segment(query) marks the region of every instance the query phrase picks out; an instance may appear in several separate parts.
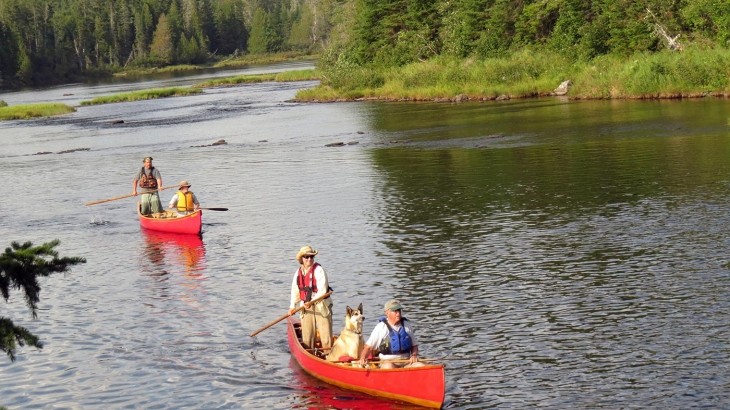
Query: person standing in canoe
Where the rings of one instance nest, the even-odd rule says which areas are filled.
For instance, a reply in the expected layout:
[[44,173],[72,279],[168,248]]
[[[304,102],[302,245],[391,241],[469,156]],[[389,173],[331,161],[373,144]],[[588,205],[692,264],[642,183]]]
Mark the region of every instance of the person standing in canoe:
[[174,208],[179,215],[186,215],[200,208],[200,204],[197,198],[193,192],[189,190],[191,184],[186,180],[184,180],[179,183],[179,189],[173,196],[168,204],[168,208]]
[[133,181],[133,196],[138,195],[138,185],[142,195],[140,201],[141,207],[140,212],[144,215],[149,215],[152,213],[159,213],[163,211],[159,195],[158,190],[162,188],[162,178],[159,170],[152,166],[153,157],[145,157],[143,160],[143,166],[136,174]]
[[[402,316],[402,306],[398,300],[393,299],[387,302],[384,306],[385,317],[381,317],[366,342],[359,357],[359,365],[364,366],[373,351],[377,351],[381,362],[380,367],[384,369],[398,367],[417,367],[425,365],[418,361],[418,342],[414,331],[409,320]],[[402,363],[387,362],[388,360],[398,360]]]
[[322,349],[331,349],[332,341],[332,301],[329,297],[312,305],[310,301],[322,296],[330,290],[327,274],[319,263],[314,262],[314,257],[319,253],[307,244],[299,249],[296,258],[300,265],[294,275],[292,282],[289,315],[293,314],[297,308],[303,305],[304,309],[300,312],[302,335],[302,340],[305,347],[311,349],[315,347],[316,337],[318,332]]

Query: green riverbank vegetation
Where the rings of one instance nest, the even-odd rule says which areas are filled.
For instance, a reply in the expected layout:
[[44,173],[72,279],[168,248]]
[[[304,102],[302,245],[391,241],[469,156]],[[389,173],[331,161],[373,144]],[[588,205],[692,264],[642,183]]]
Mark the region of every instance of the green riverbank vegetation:
[[193,87],[172,87],[168,88],[163,88],[143,90],[131,92],[98,97],[91,100],[81,102],[82,106],[134,101],[190,95],[198,94],[202,92],[201,88]]
[[730,44],[730,2],[714,0],[594,0],[589,2],[574,0],[234,0],[115,0],[111,3],[86,0],[3,0],[0,4],[0,88],[64,82],[125,72],[129,75],[158,70],[197,70],[203,67],[240,67],[264,58],[317,56],[321,87],[298,94],[301,100],[332,100],[362,98],[407,99],[430,99],[523,97],[551,94],[563,81],[571,81],[567,96],[577,98],[664,98],[727,94],[727,49]]
[[[503,58],[458,58],[441,56],[422,62],[416,62],[394,67],[373,65],[361,66],[342,59],[321,63],[321,84],[315,88],[298,91],[296,99],[302,101],[326,101],[368,99],[425,101],[486,100],[545,96],[565,93],[569,98],[584,99],[629,98],[635,99],[658,98],[682,98],[730,95],[730,49],[703,49],[691,47],[680,52],[664,50],[653,53],[645,52],[627,56],[611,55],[600,56],[587,61],[577,61],[551,51],[525,49]],[[556,90],[563,81],[570,81],[570,86],[564,90]]]
[[529,0],[518,2],[495,0],[435,0],[431,2],[412,0],[370,0],[351,2],[352,8],[343,14],[341,24],[333,28],[330,46],[323,52],[318,64],[322,79],[320,87],[297,93],[297,100],[322,101],[361,99],[458,101],[469,99],[515,98],[548,95],[566,95],[570,98],[679,98],[711,95],[726,96],[730,90],[730,53],[730,3],[710,0],[682,1],[647,0],[640,2],[625,0],[596,0],[589,2],[566,0]]
[[297,61],[316,61],[317,57],[311,54],[306,54],[299,52],[282,52],[278,53],[251,54],[230,56],[220,61],[198,65],[186,64],[173,65],[161,67],[134,67],[121,69],[113,74],[114,77],[126,77],[145,76],[158,74],[179,73],[200,71],[210,69],[230,69],[247,67],[253,65],[261,65],[272,64],[280,62]]
[[10,105],[3,106],[0,103],[0,120],[18,120],[52,116],[75,112],[75,108],[61,103],[42,103],[38,104]]
[[212,79],[194,85],[194,87],[204,88],[215,87],[231,86],[250,83],[257,83],[269,81],[276,82],[284,82],[301,81],[320,80],[320,75],[315,69],[308,69],[306,70],[293,70],[274,73],[269,73],[246,75],[242,75],[230,77]]

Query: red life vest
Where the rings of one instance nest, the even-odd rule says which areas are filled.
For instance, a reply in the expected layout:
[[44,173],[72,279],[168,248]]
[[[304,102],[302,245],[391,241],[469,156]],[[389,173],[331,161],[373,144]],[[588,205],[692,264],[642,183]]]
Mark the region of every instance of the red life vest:
[[155,168],[153,167],[150,168],[150,174],[148,177],[143,166],[141,172],[141,177],[139,180],[139,185],[141,188],[156,189],[157,187],[157,181],[154,177],[154,172]]
[[299,289],[300,295],[300,299],[305,302],[311,301],[312,295],[317,292],[317,287],[316,280],[314,276],[314,272],[317,267],[321,265],[315,262],[306,274],[302,272],[302,267],[299,268],[297,275],[297,284]]

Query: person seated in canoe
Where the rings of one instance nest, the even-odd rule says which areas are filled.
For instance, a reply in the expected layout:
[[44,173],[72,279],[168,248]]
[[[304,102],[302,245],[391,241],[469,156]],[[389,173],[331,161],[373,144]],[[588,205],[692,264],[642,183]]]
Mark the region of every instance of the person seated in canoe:
[[380,361],[380,368],[384,369],[398,367],[417,367],[425,365],[418,361],[418,344],[414,330],[409,320],[402,316],[402,306],[398,300],[392,299],[384,305],[385,316],[381,317],[366,342],[359,356],[359,365],[365,366],[369,357],[373,352],[377,351]]
[[200,204],[197,198],[193,192],[188,189],[192,186],[187,180],[184,180],[179,183],[179,190],[173,195],[167,207],[174,209],[178,215],[186,215],[200,208]]
[[133,189],[132,196],[138,196],[138,185],[142,195],[140,201],[140,213],[143,215],[149,215],[153,213],[160,213],[163,211],[161,202],[159,197],[158,190],[162,188],[162,180],[160,171],[152,165],[153,157],[145,157],[143,160],[143,166],[133,179]]

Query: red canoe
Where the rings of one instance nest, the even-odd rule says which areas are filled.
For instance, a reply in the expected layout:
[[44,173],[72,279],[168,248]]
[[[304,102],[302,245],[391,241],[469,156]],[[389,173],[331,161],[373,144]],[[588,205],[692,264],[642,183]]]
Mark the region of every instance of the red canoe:
[[288,343],[292,355],[304,371],[320,380],[346,389],[358,391],[372,395],[406,402],[432,408],[441,408],[445,395],[445,370],[443,364],[421,366],[423,367],[390,369],[370,368],[366,369],[353,367],[348,363],[332,363],[318,357],[307,351],[301,344],[300,322],[297,318],[288,317]]
[[162,213],[162,217],[156,217],[146,216],[141,214],[138,206],[138,213],[141,227],[146,229],[163,232],[185,234],[200,234],[202,230],[202,211],[198,210],[190,214],[182,216],[178,216],[173,212],[166,212]]

